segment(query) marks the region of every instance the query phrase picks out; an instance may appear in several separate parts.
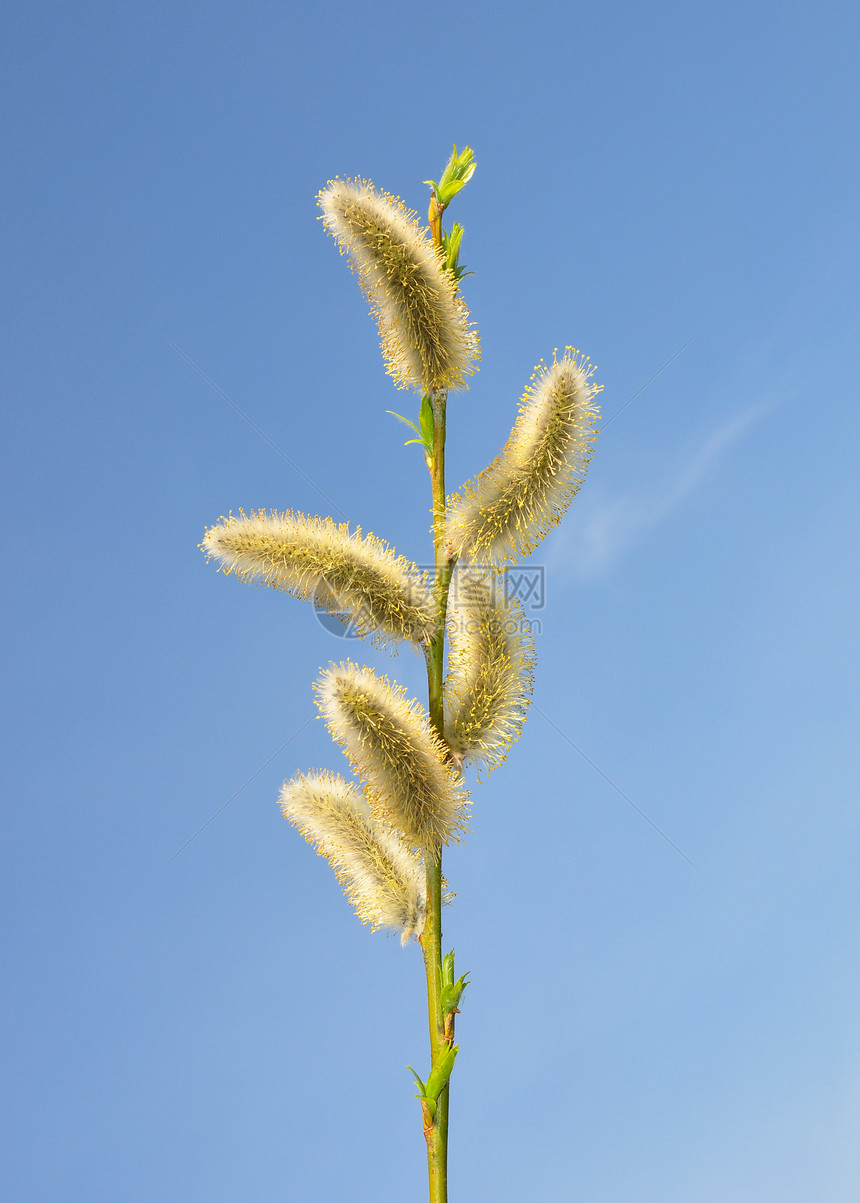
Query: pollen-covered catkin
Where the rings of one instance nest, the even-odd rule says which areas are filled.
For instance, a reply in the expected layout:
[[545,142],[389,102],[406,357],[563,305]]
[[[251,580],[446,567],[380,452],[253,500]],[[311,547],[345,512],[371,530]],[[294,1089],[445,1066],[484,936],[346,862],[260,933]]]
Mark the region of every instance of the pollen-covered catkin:
[[399,386],[426,390],[464,387],[466,377],[474,372],[479,353],[478,337],[453,275],[444,269],[442,256],[415,215],[396,199],[363,179],[334,179],[317,195],[325,227],[349,256],[379,327],[383,357],[388,371]]
[[329,518],[309,517],[299,512],[269,513],[262,511],[230,516],[208,530],[200,547],[228,574],[233,573],[245,580],[278,588],[348,619],[351,632],[362,638],[372,636],[377,642],[404,639],[420,642],[432,636],[438,625],[433,597],[425,575],[373,534],[362,535],[360,527],[351,533],[347,524],[336,524]]
[[402,944],[421,933],[425,915],[425,887],[421,861],[395,833],[380,826],[373,818],[366,800],[356,785],[331,772],[314,772],[298,775],[282,787],[280,801],[284,815],[331,865],[359,919],[374,930],[383,927],[400,932]]
[[447,624],[450,637],[449,673],[444,686],[445,734],[456,760],[488,765],[491,770],[503,762],[509,745],[519,736],[531,697],[535,657],[533,641],[521,604],[515,597],[506,595],[506,581],[501,577],[462,568],[455,573],[449,597]]
[[591,379],[593,369],[587,359],[578,358],[575,348],[566,348],[564,356],[548,366],[540,364],[521,401],[518,418],[503,450],[494,462],[449,500],[446,535],[450,555],[495,568],[517,562],[532,551],[551,528],[560,520],[583,482],[594,448],[599,410],[593,402],[599,389]]
[[357,774],[362,778],[374,818],[400,831],[409,845],[436,855],[441,845],[456,839],[465,826],[466,792],[424,710],[416,700],[407,698],[405,689],[394,685],[368,668],[347,661],[324,670],[315,686],[317,704],[335,741],[343,748]]

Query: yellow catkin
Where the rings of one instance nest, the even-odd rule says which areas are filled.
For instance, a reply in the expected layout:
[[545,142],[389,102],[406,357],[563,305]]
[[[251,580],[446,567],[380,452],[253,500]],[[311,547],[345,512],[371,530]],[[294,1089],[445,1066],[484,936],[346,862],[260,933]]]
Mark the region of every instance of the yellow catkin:
[[374,820],[367,802],[358,786],[329,771],[298,775],[282,787],[279,801],[284,815],[331,865],[359,919],[374,930],[383,927],[399,932],[403,944],[421,933],[425,916],[425,891],[422,861],[393,832],[382,827]]
[[593,369],[587,359],[578,358],[575,348],[566,348],[562,359],[554,358],[551,365],[540,364],[521,401],[518,419],[498,459],[449,500],[446,535],[449,554],[497,569],[525,558],[560,520],[583,482],[594,448],[599,411],[593,400],[599,389],[591,379]]
[[503,762],[510,744],[519,737],[531,698],[535,657],[533,641],[520,601],[506,595],[506,582],[502,577],[461,569],[455,574],[449,598],[447,623],[450,637],[449,672],[444,688],[446,738],[457,760],[487,765],[491,769]]
[[317,704],[335,741],[343,748],[357,774],[362,778],[374,817],[402,834],[409,845],[435,854],[441,845],[457,839],[457,832],[464,830],[467,798],[463,784],[446,755],[445,746],[432,729],[426,711],[399,686],[393,686],[388,679],[348,661],[325,669],[315,685]]
[[425,390],[465,387],[465,378],[474,372],[479,355],[479,341],[453,275],[444,269],[442,256],[415,215],[398,200],[363,179],[334,179],[317,195],[325,227],[349,256],[379,327],[383,357],[388,371],[399,386]]
[[347,524],[336,524],[329,518],[310,517],[297,512],[269,513],[262,511],[230,516],[208,530],[200,547],[228,574],[232,573],[244,580],[280,589],[349,620],[351,631],[361,637],[371,636],[378,642],[405,639],[421,642],[431,637],[438,624],[426,575],[372,534],[362,535],[360,527],[351,533]]

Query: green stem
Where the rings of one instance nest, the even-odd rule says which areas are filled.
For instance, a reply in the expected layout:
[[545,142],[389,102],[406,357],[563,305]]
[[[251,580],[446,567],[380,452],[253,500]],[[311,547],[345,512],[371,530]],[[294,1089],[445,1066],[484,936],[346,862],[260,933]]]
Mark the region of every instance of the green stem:
[[[431,1066],[435,1060],[442,1038],[441,980],[442,959],[441,952],[441,858],[435,859],[428,853],[425,858],[427,893],[427,915],[421,939],[427,980],[428,1010],[430,1037]],[[435,1116],[431,1117],[428,1111],[422,1107],[427,1150],[430,1203],[447,1203],[447,1151],[448,1117],[447,1112],[448,1088],[447,1084],[438,1100]]]
[[[440,737],[444,740],[444,722],[442,689],[444,668],[445,620],[448,593],[453,565],[446,555],[444,541],[445,487],[446,389],[433,390],[434,444],[430,467],[432,487],[435,560],[435,593],[439,626],[436,634],[427,647],[428,695],[430,719]],[[431,1066],[435,1063],[439,1052],[445,1042],[453,1042],[453,1027],[446,1036],[442,1003],[442,935],[441,924],[442,874],[441,848],[425,853],[427,913],[421,938],[427,981]],[[430,1203],[447,1203],[447,1165],[449,1088],[446,1084],[439,1098],[434,1118],[424,1111],[424,1128],[427,1144]]]

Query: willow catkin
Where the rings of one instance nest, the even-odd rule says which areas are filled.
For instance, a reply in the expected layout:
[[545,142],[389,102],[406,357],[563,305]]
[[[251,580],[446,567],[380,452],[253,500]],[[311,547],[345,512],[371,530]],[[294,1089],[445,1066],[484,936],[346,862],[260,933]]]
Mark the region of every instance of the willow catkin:
[[421,933],[425,916],[425,886],[421,860],[391,831],[382,827],[374,820],[367,802],[357,786],[330,772],[314,772],[298,775],[282,787],[280,801],[284,815],[331,865],[359,919],[374,930],[383,927],[400,932],[402,944]]
[[349,256],[378,325],[386,369],[399,386],[427,390],[463,387],[479,356],[479,341],[453,275],[444,269],[442,252],[435,246],[413,212],[398,200],[363,179],[334,179],[317,195],[325,227]]
[[583,482],[594,448],[599,411],[593,400],[599,389],[591,379],[593,369],[587,359],[578,358],[575,348],[566,348],[564,356],[548,366],[541,364],[521,400],[518,418],[503,449],[495,461],[449,500],[445,535],[450,555],[497,569],[526,557],[559,521]]
[[374,817],[401,832],[409,845],[436,855],[441,845],[456,839],[465,826],[466,795],[462,782],[446,756],[445,746],[432,729],[426,712],[415,699],[408,699],[404,687],[394,686],[384,677],[348,661],[324,669],[315,686],[317,704],[335,741],[342,747],[357,774],[362,778]]
[[445,735],[455,759],[495,767],[504,761],[509,745],[519,737],[531,697],[535,659],[534,645],[521,604],[516,598],[506,595],[506,583],[502,577],[461,569],[454,576],[449,597],[447,623],[450,636],[449,671],[444,687]]
[[360,528],[350,532],[348,525],[296,512],[270,513],[262,511],[226,517],[206,532],[201,547],[227,574],[282,590],[316,604],[334,614],[347,616],[352,632],[361,637],[373,636],[377,642],[404,639],[422,642],[431,636],[438,625],[433,597],[425,575],[373,534],[362,535]]

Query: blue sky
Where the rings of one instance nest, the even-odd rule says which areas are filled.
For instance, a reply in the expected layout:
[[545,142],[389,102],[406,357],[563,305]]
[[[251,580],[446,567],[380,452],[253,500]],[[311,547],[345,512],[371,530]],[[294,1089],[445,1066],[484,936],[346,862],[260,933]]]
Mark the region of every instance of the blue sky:
[[546,569],[534,711],[507,764],[476,788],[472,836],[446,862],[455,899],[445,934],[473,981],[463,1001],[452,1109],[452,1199],[848,1203],[860,1194],[860,1022],[858,1018],[858,405],[858,20],[855,5],[440,4],[433,12],[396,4],[8,4],[4,20],[3,357],[6,629],[4,810],[4,1195],[24,1201],[423,1199],[424,1148],[407,1064],[426,1058],[420,955],[358,925],[328,869],[280,818],[276,791],[296,771],[345,763],[312,713],[311,686],[320,666],[352,654],[422,691],[422,663],[337,639],[301,603],[218,576],[196,548],[205,527],[240,506],[342,513],[423,563],[429,555],[427,473],[386,409],[409,412],[414,400],[391,389],[357,284],[316,221],[315,193],[332,175],[363,174],[420,210],[453,142],[474,146],[479,169],[452,212],[464,225],[465,293],[483,340],[482,372],[448,407],[451,488],[496,455],[536,361],[571,342],[597,362],[606,424],[586,484],[565,521],[532,558]]

